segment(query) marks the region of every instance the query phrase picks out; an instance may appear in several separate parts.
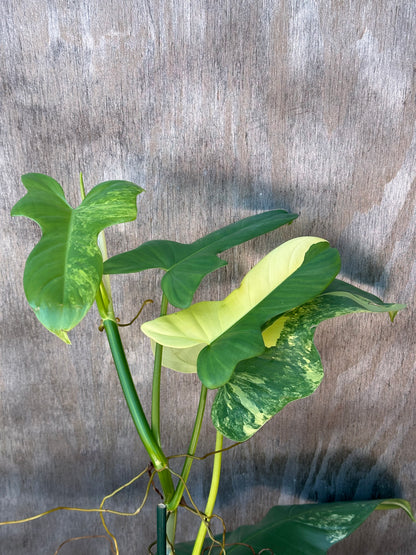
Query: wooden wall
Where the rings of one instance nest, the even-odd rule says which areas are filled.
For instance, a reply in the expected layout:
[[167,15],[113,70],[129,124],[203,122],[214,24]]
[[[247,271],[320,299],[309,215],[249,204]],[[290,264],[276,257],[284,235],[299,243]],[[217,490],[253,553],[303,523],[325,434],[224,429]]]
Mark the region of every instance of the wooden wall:
[[[47,173],[61,182],[72,204],[79,203],[78,174],[82,169],[88,188],[105,179],[122,178],[144,185],[137,222],[116,227],[107,235],[112,255],[154,237],[189,241],[244,216],[279,207],[301,213],[294,225],[226,253],[230,265],[205,280],[197,299],[220,298],[238,284],[243,272],[280,241],[303,234],[323,236],[342,252],[342,277],[388,300],[409,304],[392,325],[386,315],[359,315],[321,324],[316,337],[326,371],[324,383],[311,398],[291,404],[246,444],[226,455],[218,509],[231,527],[260,518],[271,504],[397,496],[409,498],[416,510],[414,293],[415,289],[415,228],[416,212],[415,55],[416,5],[410,0],[171,0],[46,0],[3,0],[0,6],[1,44],[1,217],[0,520],[25,517],[59,505],[91,507],[146,466],[147,459],[129,419],[95,309],[71,335],[73,346],[66,346],[40,326],[25,300],[21,282],[25,260],[40,234],[36,225],[22,218],[9,218],[11,206],[25,193],[19,175],[31,171]],[[68,537],[102,533],[98,516],[56,513],[34,523],[0,528],[0,553],[39,555],[51,553]],[[331,549],[332,554],[412,555],[415,551],[416,527],[400,512],[376,513],[353,537]],[[191,423],[188,413],[196,408],[198,392],[197,378],[165,372],[163,385],[164,427],[163,441],[168,453],[184,452]],[[156,494],[152,492],[141,517],[109,519],[123,555],[144,554],[153,537]],[[143,300],[153,295],[161,274],[151,273],[113,279],[117,314],[128,321]],[[147,411],[151,386],[151,352],[137,325],[122,332],[139,391]],[[110,554],[109,544],[101,538],[64,545],[62,555]],[[210,462],[196,464],[189,485],[201,506],[207,492]],[[144,484],[121,496],[112,506],[134,511],[143,493]],[[215,433],[206,417],[199,454],[212,450]],[[188,515],[181,517],[180,537],[190,538],[198,523]],[[146,310],[146,320],[158,315],[157,302]]]

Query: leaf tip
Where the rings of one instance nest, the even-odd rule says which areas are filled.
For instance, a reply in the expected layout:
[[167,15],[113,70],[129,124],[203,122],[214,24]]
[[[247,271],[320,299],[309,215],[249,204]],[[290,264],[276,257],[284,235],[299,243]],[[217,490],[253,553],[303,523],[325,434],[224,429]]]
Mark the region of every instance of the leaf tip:
[[71,345],[71,342],[66,331],[62,330],[48,330],[59,338],[65,343],[69,345]]
[[389,315],[391,322],[394,322],[396,316],[399,311],[408,307],[405,305],[396,305],[397,307],[397,309],[392,311],[389,311]]
[[394,322],[394,320],[396,316],[398,311],[391,311],[390,310],[389,315],[391,322]]

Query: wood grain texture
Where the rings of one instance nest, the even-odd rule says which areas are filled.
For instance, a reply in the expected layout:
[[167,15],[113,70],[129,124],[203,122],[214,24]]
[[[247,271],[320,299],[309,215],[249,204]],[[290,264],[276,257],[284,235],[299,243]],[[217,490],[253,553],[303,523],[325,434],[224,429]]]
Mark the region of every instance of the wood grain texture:
[[[230,527],[260,518],[272,504],[397,496],[407,497],[416,509],[415,413],[415,243],[416,216],[415,51],[416,5],[409,1],[331,0],[147,1],[3,0],[0,7],[1,45],[1,243],[0,520],[23,517],[60,505],[97,506],[103,497],[147,466],[147,456],[137,441],[103,337],[98,331],[95,311],[71,334],[73,345],[68,348],[39,325],[25,301],[21,281],[25,259],[40,235],[35,224],[8,215],[24,191],[18,177],[29,170],[47,173],[60,181],[72,203],[78,203],[78,171],[83,170],[88,187],[109,178],[129,179],[143,186],[137,223],[118,226],[108,234],[111,254],[156,237],[189,242],[220,226],[262,210],[281,207],[302,214],[293,225],[227,253],[230,265],[204,280],[198,299],[221,298],[239,283],[243,272],[280,241],[306,233],[325,237],[342,252],[342,277],[388,300],[409,304],[392,326],[385,315],[346,317],[320,325],[316,340],[327,373],[324,382],[313,397],[291,404],[248,443],[226,454],[218,510]],[[51,554],[66,538],[101,532],[98,516],[55,514],[30,524],[0,528],[0,553]],[[331,549],[331,554],[413,555],[416,529],[401,513],[376,513],[353,537]],[[192,427],[186,409],[196,409],[198,394],[197,378],[165,372],[163,391],[164,446],[169,454],[186,451],[186,440],[177,434]],[[157,495],[153,493],[141,517],[108,519],[124,555],[142,554],[153,539]],[[113,280],[117,311],[123,321],[131,318],[144,298],[152,297],[161,275],[150,271],[139,278],[121,276]],[[135,326],[122,332],[144,408],[149,411],[151,350]],[[61,553],[83,555],[111,553],[104,539],[67,543]],[[201,506],[209,486],[209,460],[192,473],[189,487]],[[145,488],[143,484],[122,495],[114,506],[134,511]],[[207,417],[199,453],[212,450],[215,436]],[[180,521],[179,537],[190,538],[198,524],[185,514]],[[146,310],[146,319],[158,315],[157,302]]]

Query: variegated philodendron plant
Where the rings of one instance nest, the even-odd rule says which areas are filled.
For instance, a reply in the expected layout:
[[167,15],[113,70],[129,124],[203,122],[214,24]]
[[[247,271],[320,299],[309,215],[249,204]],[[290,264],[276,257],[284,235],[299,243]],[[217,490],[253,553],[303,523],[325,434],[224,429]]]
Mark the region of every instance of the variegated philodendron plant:
[[[273,210],[242,219],[189,244],[165,240],[152,240],[107,260],[103,230],[109,226],[134,220],[137,214],[136,197],[143,189],[127,181],[107,181],[96,186],[86,196],[81,178],[82,203],[74,209],[67,202],[62,188],[55,180],[45,175],[32,173],[21,177],[27,193],[13,208],[12,215],[26,216],[41,225],[42,237],[27,259],[24,275],[24,288],[28,302],[42,325],[69,344],[68,333],[83,319],[95,301],[105,330],[123,391],[135,425],[160,480],[168,516],[166,536],[158,540],[158,554],[198,555],[208,547],[211,553],[246,554],[248,545],[254,554],[262,550],[282,554],[324,554],[330,546],[348,536],[376,509],[402,508],[413,518],[409,503],[399,499],[273,507],[260,523],[240,528],[214,538],[209,527],[218,490],[224,436],[236,442],[246,441],[290,402],[313,394],[323,378],[322,363],[313,341],[316,325],[327,319],[356,312],[389,312],[391,320],[404,305],[383,303],[379,298],[336,278],[340,270],[340,254],[323,239],[316,237],[297,237],[275,248],[249,271],[238,288],[224,299],[191,304],[202,277],[226,264],[219,253],[292,222],[298,216],[283,210]],[[130,373],[112,303],[109,274],[139,273],[157,267],[165,272],[161,280],[161,317],[141,325],[142,332],[151,339],[154,354],[151,420],[146,417]],[[188,451],[180,477],[174,477],[160,441],[160,386],[162,365],[178,372],[197,373],[200,381],[200,399]],[[183,498],[198,442],[208,389],[217,390],[211,412],[212,422],[217,431],[211,488],[198,532],[192,542],[178,544],[175,540],[176,514]],[[169,303],[178,310],[168,314]]]

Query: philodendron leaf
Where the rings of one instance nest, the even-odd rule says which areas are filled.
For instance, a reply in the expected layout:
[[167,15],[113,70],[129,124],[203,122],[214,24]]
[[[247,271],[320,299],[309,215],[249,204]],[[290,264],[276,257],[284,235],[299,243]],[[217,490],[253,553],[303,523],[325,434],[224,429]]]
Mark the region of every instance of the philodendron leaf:
[[[204,545],[207,549],[213,547],[209,552],[213,555],[220,555],[225,547],[227,555],[246,555],[250,553],[258,553],[262,550],[271,555],[325,555],[330,547],[349,536],[353,532],[377,509],[402,509],[414,521],[410,505],[407,501],[400,499],[389,499],[385,500],[353,501],[318,504],[274,506],[258,524],[242,526],[231,532],[226,534],[224,543],[222,536],[217,536],[214,541],[207,539]],[[175,555],[192,555],[193,541],[175,546]]]
[[398,312],[404,305],[383,303],[380,299],[340,280],[334,280],[325,291],[310,301],[282,315],[268,328],[263,331],[263,340],[267,348],[260,356],[241,361],[237,366],[229,381],[219,389],[213,403],[211,416],[215,427],[225,436],[235,441],[246,441],[262,426],[290,402],[310,395],[317,389],[323,377],[323,370],[320,357],[313,341],[315,330],[319,323],[330,318],[357,312]]
[[251,239],[276,229],[281,226],[292,222],[298,215],[281,210],[272,210],[267,212],[249,217],[222,228],[190,244],[184,244],[172,241],[162,240],[153,240],[145,243],[135,249],[115,256],[107,260],[104,265],[104,273],[110,274],[134,273],[153,268],[160,268],[166,272],[162,279],[161,286],[171,304],[179,308],[185,308],[190,305],[195,292],[204,276],[228,263],[219,258],[217,254]]
[[[261,354],[265,348],[260,328],[269,320],[291,309],[304,303],[324,290],[337,274],[340,266],[339,253],[330,247],[326,241],[315,237],[300,237],[289,241],[278,247],[261,260],[245,277],[240,286],[222,301],[214,301],[197,303],[185,310],[162,317],[142,325],[143,332],[156,342],[171,349],[164,349],[163,364],[181,372],[181,361],[186,360],[187,368],[192,367],[197,369],[200,380],[207,388],[217,388],[228,382],[238,362]],[[190,350],[180,354],[178,359],[174,350]],[[191,353],[193,361],[186,358]]]
[[94,301],[102,276],[103,261],[97,242],[99,232],[111,225],[134,220],[137,214],[136,197],[143,189],[130,182],[124,181],[108,181],[95,186],[77,208],[73,209],[67,202],[61,186],[53,178],[40,174],[33,173],[22,176],[22,181],[28,192],[12,209],[12,216],[25,216],[37,222],[42,230],[42,237],[27,259],[24,275],[24,288],[27,299],[37,317],[46,328],[69,344],[67,332],[78,324],[88,311]]

